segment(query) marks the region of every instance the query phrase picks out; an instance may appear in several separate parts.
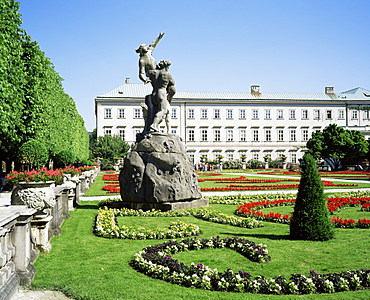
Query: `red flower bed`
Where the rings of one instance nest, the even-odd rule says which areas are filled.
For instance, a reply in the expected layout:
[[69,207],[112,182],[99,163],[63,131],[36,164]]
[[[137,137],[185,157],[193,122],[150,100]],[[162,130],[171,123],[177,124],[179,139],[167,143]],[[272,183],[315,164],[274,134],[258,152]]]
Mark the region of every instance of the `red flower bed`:
[[102,189],[106,191],[106,193],[120,193],[120,186],[118,185],[114,184],[112,185],[107,185],[102,187]]
[[[245,217],[253,217],[259,220],[261,220],[289,224],[292,217],[292,215],[283,215],[279,213],[269,213],[265,214],[259,210],[265,208],[286,205],[292,205],[295,203],[295,199],[291,200],[285,200],[263,201],[259,201],[248,203],[242,205],[237,208],[236,214]],[[359,198],[349,198],[328,198],[328,207],[332,212],[335,205],[338,208],[340,206],[350,206],[359,205],[370,204],[370,198],[365,197]],[[333,217],[331,220],[335,227],[346,228],[370,228],[370,219],[358,219],[357,222],[352,219],[343,219],[339,217]]]
[[103,180],[106,181],[118,181],[118,176],[120,175],[116,174],[104,174],[102,177]]

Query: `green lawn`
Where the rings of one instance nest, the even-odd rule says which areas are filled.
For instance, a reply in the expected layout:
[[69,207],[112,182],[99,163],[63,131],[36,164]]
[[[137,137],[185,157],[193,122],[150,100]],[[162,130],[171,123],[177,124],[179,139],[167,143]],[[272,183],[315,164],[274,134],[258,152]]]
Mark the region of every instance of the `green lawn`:
[[[79,203],[79,207],[70,214],[72,218],[65,221],[62,227],[62,235],[51,239],[53,247],[51,253],[40,255],[35,264],[37,271],[32,287],[36,289],[46,288],[60,290],[77,299],[190,299],[370,299],[370,290],[330,294],[295,296],[280,296],[215,292],[182,287],[153,279],[135,271],[128,265],[134,254],[149,245],[160,244],[161,240],[145,240],[141,241],[106,239],[94,236],[92,232],[97,208],[97,201]],[[208,222],[191,217],[185,217],[180,219],[198,225],[204,233],[200,236],[206,238],[213,236],[237,236],[246,238],[257,243],[267,244],[272,260],[267,264],[253,263],[234,252],[228,249],[194,251],[179,253],[175,257],[187,263],[193,262],[206,264],[221,271],[229,268],[251,272],[253,276],[262,275],[268,278],[280,275],[288,277],[293,273],[308,274],[311,269],[317,272],[338,272],[370,267],[369,235],[370,231],[365,229],[335,229],[335,239],[325,242],[293,241],[288,239],[289,225],[264,222],[264,228],[246,229]],[[120,225],[152,227],[168,225],[179,218],[140,218],[128,217],[119,219]],[[213,205],[210,207],[220,210],[231,215],[237,207],[232,205]],[[279,207],[279,209],[291,209],[291,207]]]

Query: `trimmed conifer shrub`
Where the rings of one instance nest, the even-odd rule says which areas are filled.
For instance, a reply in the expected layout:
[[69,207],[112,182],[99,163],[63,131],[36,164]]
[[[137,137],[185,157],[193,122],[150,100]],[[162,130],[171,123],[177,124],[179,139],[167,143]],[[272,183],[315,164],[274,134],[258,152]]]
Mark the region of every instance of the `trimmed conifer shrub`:
[[317,170],[316,162],[312,156],[308,153],[303,156],[300,184],[295,205],[294,208],[293,217],[290,224],[290,235],[292,239],[319,241],[325,241],[333,238],[333,224],[332,226],[329,216],[329,212],[326,203],[326,199],[323,193],[323,184]]

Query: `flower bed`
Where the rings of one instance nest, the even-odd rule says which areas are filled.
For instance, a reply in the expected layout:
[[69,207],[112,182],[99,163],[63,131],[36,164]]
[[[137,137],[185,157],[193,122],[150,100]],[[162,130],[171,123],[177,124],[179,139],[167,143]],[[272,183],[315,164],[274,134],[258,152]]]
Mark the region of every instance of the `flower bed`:
[[102,176],[102,180],[107,181],[117,181],[118,183],[119,178],[118,180],[119,175],[117,174],[105,174]]
[[148,246],[141,251],[135,254],[134,258],[131,263],[133,267],[148,276],[182,286],[198,288],[207,290],[269,294],[296,294],[329,293],[361,289],[370,287],[370,270],[347,271],[340,273],[319,274],[311,270],[309,278],[301,274],[292,274],[290,281],[281,276],[276,277],[269,280],[262,276],[254,277],[248,272],[242,271],[235,273],[229,269],[222,273],[205,265],[192,263],[190,266],[172,258],[171,255],[184,251],[205,249],[210,248],[228,248],[238,252],[253,262],[266,263],[270,261],[270,257],[266,245],[261,244],[257,245],[253,242],[245,239],[236,237],[230,238],[211,237],[210,239],[192,238],[178,241],[174,240],[153,246]]
[[107,238],[134,239],[157,239],[178,238],[196,235],[198,235],[201,233],[199,227],[193,224],[187,224],[181,221],[173,222],[168,228],[164,228],[146,229],[142,227],[138,228],[124,226],[118,227],[116,220],[117,210],[104,208],[99,210],[95,223],[95,231],[96,235]]
[[[193,216],[200,219],[212,222],[230,225],[245,228],[255,228],[263,226],[262,222],[258,221],[254,218],[249,218],[226,215],[218,211],[201,208],[190,209],[181,211],[170,211],[164,212],[153,210],[145,212],[141,210],[125,209],[109,209],[106,207],[99,209],[95,222],[95,232],[99,237],[120,238],[124,239],[128,238],[133,239],[159,239],[181,237],[195,235],[199,234],[199,228],[196,230],[191,223],[190,225],[184,223],[180,225],[176,224],[167,232],[162,229],[158,230],[136,229],[132,227],[123,226],[120,228],[116,221],[116,217],[134,216],[157,217],[172,217]],[[177,236],[173,236],[175,235],[174,231],[178,231]]]
[[8,183],[15,183],[24,181],[27,182],[42,182],[53,181],[57,182],[61,181],[63,177],[63,173],[62,173],[58,170],[50,170],[46,168],[40,168],[42,169],[21,172],[13,171],[9,173],[6,177]]
[[[260,209],[285,205],[292,205],[295,203],[295,199],[284,199],[286,200],[262,201],[258,201],[244,204],[238,207],[237,211],[235,213],[240,216],[250,217],[254,217],[259,220],[289,224],[292,217],[292,215],[283,215],[279,213],[275,213],[271,212],[266,214],[259,210]],[[335,227],[346,228],[370,228],[370,219],[358,219],[357,222],[352,219],[343,219],[339,217],[333,217],[331,220]],[[366,200],[363,198],[359,200],[355,198],[354,199],[342,198],[328,198],[328,206],[329,210],[333,213],[341,206],[346,206],[350,205],[354,206],[368,203],[370,200],[370,198]]]

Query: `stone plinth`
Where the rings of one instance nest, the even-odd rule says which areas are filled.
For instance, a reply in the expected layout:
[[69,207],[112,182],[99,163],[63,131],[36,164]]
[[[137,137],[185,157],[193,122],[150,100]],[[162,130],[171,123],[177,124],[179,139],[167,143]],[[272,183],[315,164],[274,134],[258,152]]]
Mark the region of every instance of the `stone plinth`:
[[196,175],[192,164],[187,157],[185,146],[178,135],[154,133],[139,136],[131,151],[126,157],[124,163],[124,167],[120,174],[120,182],[121,196],[123,201],[124,207],[147,210],[152,208],[164,210],[180,209],[208,205],[208,200],[202,199]]

